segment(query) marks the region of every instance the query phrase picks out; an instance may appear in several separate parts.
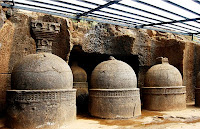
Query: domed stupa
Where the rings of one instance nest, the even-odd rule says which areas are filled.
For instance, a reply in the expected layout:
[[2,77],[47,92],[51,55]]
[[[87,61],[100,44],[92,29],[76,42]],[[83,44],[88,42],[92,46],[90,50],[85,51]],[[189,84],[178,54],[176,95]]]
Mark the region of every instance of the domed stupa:
[[11,128],[20,129],[33,129],[37,128],[46,129],[58,129],[72,121],[76,119],[76,89],[72,89],[73,85],[73,77],[71,69],[65,61],[59,57],[50,53],[51,51],[51,46],[54,39],[51,35],[55,35],[59,32],[60,24],[58,23],[45,22],[37,21],[32,22],[33,31],[36,36],[37,42],[37,54],[31,54],[26,56],[15,65],[12,72],[11,77],[11,90],[7,90],[7,120]]
[[153,66],[147,71],[145,79],[145,87],[142,88],[143,104],[144,109],[161,111],[176,110],[185,109],[186,107],[186,90],[185,86],[182,86],[182,76],[178,69],[168,63],[168,58],[159,57],[157,60],[158,64]]
[[132,117],[141,115],[141,106],[139,90],[137,87],[137,80],[136,75],[134,71],[129,65],[124,62],[117,60],[113,57],[109,57],[111,58],[107,61],[105,61],[96,66],[92,73],[91,78],[91,88],[89,91],[89,111],[91,115],[96,117],[103,118],[113,119],[128,118],[132,118]]
[[85,70],[79,66],[78,67],[78,62],[74,61],[73,63],[72,61],[71,71],[72,69],[73,77],[73,88],[77,89],[76,95],[76,99],[77,111],[79,112],[83,112],[88,110],[88,87],[87,78],[87,74]]

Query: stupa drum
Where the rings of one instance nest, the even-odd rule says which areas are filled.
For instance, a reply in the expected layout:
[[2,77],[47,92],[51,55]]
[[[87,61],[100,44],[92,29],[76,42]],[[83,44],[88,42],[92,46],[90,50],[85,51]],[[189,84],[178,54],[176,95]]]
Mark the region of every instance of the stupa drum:
[[91,80],[91,88],[89,91],[89,112],[90,112],[92,116],[94,116],[102,118],[114,119],[121,118],[130,118],[132,117],[141,115],[141,106],[139,90],[137,87],[137,81],[135,73],[131,67],[127,64],[124,62],[117,60],[110,56],[110,60],[106,61],[103,62],[96,66],[92,73]]
[[85,70],[83,68],[79,67],[77,62],[73,62],[71,68],[73,75],[73,88],[77,89],[76,95],[76,99],[77,111],[87,111],[88,107],[88,87],[87,78],[87,74]]
[[182,77],[178,69],[168,63],[168,59],[166,58],[162,58],[162,57],[157,59],[159,63],[159,64],[153,66],[147,71],[145,79],[145,87],[142,88],[143,104],[144,109],[161,111],[176,110],[185,109],[186,107],[186,90],[185,86],[182,86]]

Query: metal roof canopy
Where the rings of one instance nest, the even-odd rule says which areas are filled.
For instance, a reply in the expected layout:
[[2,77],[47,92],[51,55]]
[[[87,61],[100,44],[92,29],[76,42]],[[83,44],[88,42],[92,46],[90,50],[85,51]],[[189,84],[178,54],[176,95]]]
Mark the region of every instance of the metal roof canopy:
[[11,0],[5,1],[3,0],[4,3],[1,3],[2,6],[38,12],[65,17],[82,20],[93,21],[117,25],[124,26],[131,28],[141,28],[160,31],[164,32],[168,32],[177,34],[197,36],[200,39],[200,13],[199,9],[200,5],[200,0],[156,0],[152,1],[148,0],[91,0],[32,0]]

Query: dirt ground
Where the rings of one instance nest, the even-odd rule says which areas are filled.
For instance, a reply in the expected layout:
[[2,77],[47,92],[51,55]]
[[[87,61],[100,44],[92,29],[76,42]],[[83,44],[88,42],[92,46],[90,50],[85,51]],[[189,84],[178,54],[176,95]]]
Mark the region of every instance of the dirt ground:
[[[136,118],[121,120],[109,120],[94,118],[88,115],[83,115],[85,114],[79,115],[77,116],[77,120],[67,126],[61,128],[64,129],[200,129],[200,108],[194,106],[194,103],[190,103],[188,104],[187,105],[187,109],[180,111],[172,111],[162,112],[152,111],[142,110],[142,115]],[[5,124],[4,126],[5,118],[1,118],[0,121],[0,129],[6,129]]]

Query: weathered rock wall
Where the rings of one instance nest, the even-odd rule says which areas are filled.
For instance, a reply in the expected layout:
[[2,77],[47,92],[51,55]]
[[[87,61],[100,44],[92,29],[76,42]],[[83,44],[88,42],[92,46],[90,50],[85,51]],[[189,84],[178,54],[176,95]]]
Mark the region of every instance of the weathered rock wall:
[[189,101],[194,98],[194,88],[196,84],[196,76],[200,69],[199,65],[200,63],[199,45],[191,41],[186,37],[169,33],[163,33],[151,30],[133,29],[112,25],[93,22],[79,21],[37,13],[29,12],[24,12],[14,11],[12,16],[6,20],[5,10],[4,12],[0,7],[0,19],[4,19],[0,23],[0,42],[1,46],[0,51],[0,86],[1,90],[0,101],[1,105],[5,105],[5,91],[10,85],[10,74],[15,63],[26,55],[37,52],[33,34],[32,33],[30,27],[31,20],[41,20],[45,22],[56,22],[61,23],[61,31],[58,37],[57,42],[53,44],[53,53],[63,58],[64,60],[69,61],[71,51],[74,45],[80,46],[82,53],[92,54],[119,55],[125,56],[135,55],[138,60],[138,87],[144,86],[144,79],[146,71],[153,65],[155,64],[155,59],[160,56],[168,57],[170,63],[179,69],[183,77],[183,83],[187,88],[187,100]]

